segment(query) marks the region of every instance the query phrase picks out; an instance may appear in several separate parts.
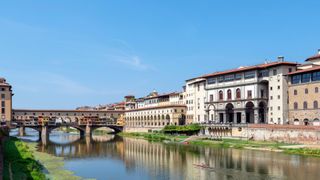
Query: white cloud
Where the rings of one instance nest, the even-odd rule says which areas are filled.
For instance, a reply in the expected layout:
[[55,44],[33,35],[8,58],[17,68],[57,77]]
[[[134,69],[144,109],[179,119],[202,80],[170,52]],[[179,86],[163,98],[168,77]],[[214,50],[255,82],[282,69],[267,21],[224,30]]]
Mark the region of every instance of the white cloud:
[[142,63],[141,59],[137,56],[133,55],[134,56],[113,56],[113,61],[115,61],[121,63],[130,67],[134,69],[141,70],[146,70],[151,68],[147,65],[143,63]]

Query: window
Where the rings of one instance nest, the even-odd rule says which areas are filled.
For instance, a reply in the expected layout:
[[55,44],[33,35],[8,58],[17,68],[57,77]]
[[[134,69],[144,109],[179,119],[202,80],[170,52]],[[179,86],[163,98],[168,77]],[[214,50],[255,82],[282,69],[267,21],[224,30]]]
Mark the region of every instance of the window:
[[235,77],[235,79],[238,80],[242,79],[242,74],[238,73],[240,74],[236,74]]
[[315,93],[318,93],[319,91],[318,87],[315,87]]
[[296,75],[292,76],[291,82],[292,84],[296,84],[300,83],[301,79],[301,75]]
[[270,96],[271,101],[273,98],[273,96]]
[[1,111],[2,114],[5,114],[5,108],[2,108]]
[[264,96],[264,90],[262,90],[264,89],[260,90],[261,98],[265,97]]
[[227,99],[230,100],[232,99],[232,94],[230,88],[227,92]]
[[200,87],[199,83],[197,87],[198,91],[200,91]]
[[319,81],[320,79],[320,72],[313,72],[312,75],[312,81]]
[[273,75],[277,75],[277,69],[274,69],[273,71]]
[[297,110],[298,108],[298,103],[296,102],[294,102],[294,110]]
[[278,108],[279,111],[281,109],[279,105]]
[[269,76],[269,72],[266,68],[266,70],[263,70],[259,71],[258,77],[268,77]]
[[221,77],[218,77],[218,82],[223,82],[224,81],[224,77],[223,76],[219,76]]
[[280,86],[277,86],[278,90],[280,90]]
[[309,73],[305,73],[307,74],[303,74],[302,77],[301,81],[302,83],[306,83],[310,82],[311,76],[311,74]]
[[270,88],[271,92],[273,89],[271,86]]
[[252,92],[253,91],[249,90],[247,92],[247,97],[248,99],[252,98]]
[[280,99],[280,95],[278,95],[278,99]]
[[219,92],[219,100],[223,100],[223,93],[221,89]]
[[294,95],[297,95],[297,90],[294,90]]
[[1,104],[2,107],[5,107],[5,101],[2,101]]
[[245,79],[254,78],[255,76],[255,71],[249,71],[244,73],[244,77]]
[[210,102],[213,102],[213,95],[211,93],[210,98]]
[[1,94],[1,98],[4,99],[5,99],[5,94]]
[[239,88],[237,89],[236,90],[236,98],[239,99],[241,98],[241,92]]
[[314,109],[318,109],[318,101],[314,101],[313,103]]
[[233,81],[234,79],[234,74],[230,74],[232,75],[226,75],[224,78],[225,81]]
[[303,109],[307,109],[308,107],[308,105],[306,101],[303,103]]
[[292,72],[292,68],[289,68],[288,71],[289,73]]
[[305,90],[305,94],[308,94],[308,89],[306,88]]
[[209,78],[207,81],[208,84],[215,84],[216,82],[216,78]]

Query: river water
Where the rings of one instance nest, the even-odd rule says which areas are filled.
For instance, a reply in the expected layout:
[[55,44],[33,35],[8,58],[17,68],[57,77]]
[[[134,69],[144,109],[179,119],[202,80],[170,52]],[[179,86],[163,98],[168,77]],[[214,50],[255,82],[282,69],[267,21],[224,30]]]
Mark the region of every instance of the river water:
[[[281,153],[264,151],[229,149],[223,148],[170,144],[155,142],[150,142],[141,139],[125,138],[113,135],[94,136],[91,138],[81,138],[77,135],[60,132],[52,132],[50,136],[49,140],[39,142],[39,151],[65,158],[65,168],[72,171],[78,176],[85,178],[92,178],[102,180],[112,179],[116,180],[120,179],[141,180],[157,179],[164,180],[168,179],[177,180],[192,179],[196,180],[205,179],[228,180],[237,179],[241,180],[270,179],[289,179],[316,180],[320,179],[320,158],[298,156]],[[27,135],[21,139],[38,140],[37,133],[27,130]],[[11,135],[15,135],[14,131]]]

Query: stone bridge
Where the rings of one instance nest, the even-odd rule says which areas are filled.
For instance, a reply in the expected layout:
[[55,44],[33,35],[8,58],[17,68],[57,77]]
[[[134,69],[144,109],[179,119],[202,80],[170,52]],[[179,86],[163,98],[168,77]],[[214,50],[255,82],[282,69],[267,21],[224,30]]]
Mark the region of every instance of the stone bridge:
[[78,130],[81,136],[90,136],[95,129],[103,127],[107,127],[114,130],[116,133],[123,131],[123,124],[119,122],[123,117],[123,111],[112,111],[108,110],[102,111],[72,110],[32,110],[14,109],[13,112],[13,118],[11,123],[11,128],[19,128],[19,134],[23,135],[26,127],[31,128],[39,132],[39,137],[47,137],[50,133],[53,130],[60,127],[72,127]]

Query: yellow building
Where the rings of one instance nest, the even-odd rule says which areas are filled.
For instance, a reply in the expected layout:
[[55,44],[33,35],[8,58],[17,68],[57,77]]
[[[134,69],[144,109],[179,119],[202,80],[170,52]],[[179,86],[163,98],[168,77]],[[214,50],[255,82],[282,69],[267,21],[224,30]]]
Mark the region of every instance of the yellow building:
[[318,54],[307,59],[305,64],[298,66],[298,70],[289,74],[289,86],[288,90],[289,100],[289,124],[300,125],[309,125],[320,126],[320,110],[319,108],[320,94],[319,90],[320,86],[320,50]]
[[13,94],[12,93],[12,89],[11,85],[6,82],[6,79],[2,78],[0,78],[0,88],[1,104],[0,117],[1,125],[5,124],[7,123],[8,125],[12,118],[12,98]]

